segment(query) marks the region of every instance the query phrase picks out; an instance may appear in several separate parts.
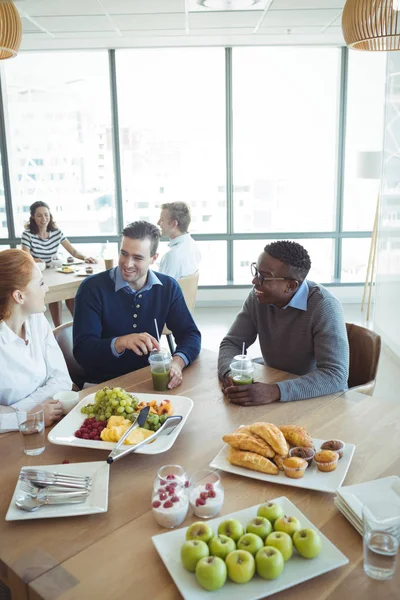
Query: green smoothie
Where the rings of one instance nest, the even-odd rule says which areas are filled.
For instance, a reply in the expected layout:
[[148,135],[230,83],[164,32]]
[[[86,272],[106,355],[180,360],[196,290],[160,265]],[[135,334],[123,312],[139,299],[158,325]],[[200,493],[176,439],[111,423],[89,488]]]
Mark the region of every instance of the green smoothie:
[[165,371],[160,368],[159,370],[151,371],[153,383],[153,389],[156,391],[163,391],[167,390],[167,388],[170,378],[169,374],[169,370]]
[[249,385],[253,383],[253,379],[250,375],[244,374],[239,374],[237,375],[236,375],[232,378],[235,385]]

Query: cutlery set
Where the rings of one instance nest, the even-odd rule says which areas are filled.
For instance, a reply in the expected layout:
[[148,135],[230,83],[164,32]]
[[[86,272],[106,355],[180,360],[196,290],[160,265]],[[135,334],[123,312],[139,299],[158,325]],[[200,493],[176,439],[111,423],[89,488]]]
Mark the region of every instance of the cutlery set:
[[20,493],[15,502],[16,506],[20,509],[29,512],[33,512],[46,505],[63,504],[75,504],[85,502],[90,493],[92,484],[91,477],[66,474],[28,468],[21,469],[19,480],[19,489]]

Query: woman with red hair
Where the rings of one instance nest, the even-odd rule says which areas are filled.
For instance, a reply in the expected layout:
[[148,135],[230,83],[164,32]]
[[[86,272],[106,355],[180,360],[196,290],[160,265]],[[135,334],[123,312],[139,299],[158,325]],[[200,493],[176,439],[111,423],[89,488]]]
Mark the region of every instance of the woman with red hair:
[[[45,316],[45,295],[48,289],[43,280],[42,274],[31,255],[21,250],[13,249],[0,251],[0,405],[23,409],[24,402],[28,399],[44,406],[45,425],[49,425],[62,416],[62,410],[60,402],[53,399],[53,395],[58,391],[71,390],[72,384],[64,358]],[[12,413],[2,414],[1,432],[17,429],[16,414]]]

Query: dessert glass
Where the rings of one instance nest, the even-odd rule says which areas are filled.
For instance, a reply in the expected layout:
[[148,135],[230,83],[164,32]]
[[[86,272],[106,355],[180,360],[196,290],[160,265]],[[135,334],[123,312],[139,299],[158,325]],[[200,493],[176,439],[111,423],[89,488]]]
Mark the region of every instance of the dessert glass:
[[219,474],[215,471],[203,469],[198,471],[190,478],[189,495],[189,500],[191,508],[196,516],[206,519],[214,517],[219,513],[222,507],[224,499],[224,489]]
[[160,526],[167,528],[173,528],[179,526],[184,520],[187,514],[189,505],[188,492],[188,482],[184,468],[179,465],[165,465],[158,470],[153,486],[152,499],[152,511],[155,519]]

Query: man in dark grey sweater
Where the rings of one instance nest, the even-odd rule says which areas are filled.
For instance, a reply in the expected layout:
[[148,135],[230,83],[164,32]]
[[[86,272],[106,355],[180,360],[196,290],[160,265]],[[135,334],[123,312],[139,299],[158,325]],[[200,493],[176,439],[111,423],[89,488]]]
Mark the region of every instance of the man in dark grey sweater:
[[[266,245],[257,262],[252,264],[253,288],[226,336],[220,344],[218,364],[219,377],[222,381],[224,391],[231,402],[247,406],[280,401],[300,400],[333,393],[347,389],[349,362],[349,348],[342,307],[339,301],[324,287],[306,279],[311,263],[308,253],[300,244],[288,241],[279,241]],[[233,385],[229,365],[234,356],[241,353],[243,341],[247,348],[253,344],[258,335],[263,358],[266,365],[297,375],[294,379],[275,384],[255,383],[251,385]]]

